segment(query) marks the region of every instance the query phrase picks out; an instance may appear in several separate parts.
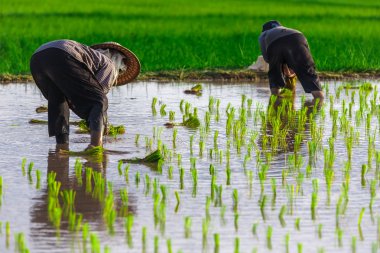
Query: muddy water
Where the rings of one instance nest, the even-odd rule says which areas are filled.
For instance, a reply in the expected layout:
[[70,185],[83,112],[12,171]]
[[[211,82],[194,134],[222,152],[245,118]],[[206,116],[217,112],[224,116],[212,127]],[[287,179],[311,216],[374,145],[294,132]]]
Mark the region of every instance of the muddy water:
[[[364,187],[361,176],[362,164],[368,163],[368,136],[378,136],[380,126],[375,112],[372,118],[371,129],[366,133],[365,118],[361,124],[354,125],[359,134],[359,142],[354,145],[349,191],[349,200],[345,214],[339,216],[339,226],[343,233],[339,244],[336,226],[336,206],[340,196],[343,178],[342,169],[347,158],[346,146],[342,134],[338,131],[335,144],[336,159],[334,165],[335,177],[329,202],[323,170],[324,163],[323,150],[318,151],[317,160],[310,177],[304,177],[301,190],[294,197],[293,214],[287,212],[284,217],[286,224],[281,224],[278,217],[282,205],[289,205],[286,187],[282,187],[282,171],[289,166],[287,161],[293,150],[273,153],[263,191],[261,194],[256,159],[257,153],[253,151],[244,170],[243,166],[246,147],[239,155],[232,144],[230,163],[232,172],[231,185],[226,185],[226,156],[227,138],[225,133],[226,115],[225,111],[229,102],[238,111],[242,94],[253,99],[252,109],[265,111],[269,101],[269,91],[267,85],[237,84],[204,84],[203,96],[185,95],[183,91],[190,88],[191,84],[177,84],[138,83],[116,88],[109,94],[109,121],[114,125],[124,124],[127,132],[116,139],[108,137],[105,144],[106,149],[124,152],[106,154],[102,162],[97,162],[92,159],[79,158],[84,165],[102,173],[108,182],[112,182],[112,187],[116,200],[115,206],[120,205],[119,189],[127,189],[129,197],[128,213],[135,216],[131,234],[133,245],[128,246],[123,217],[119,214],[114,225],[115,233],[111,236],[103,219],[103,203],[87,193],[84,186],[79,186],[74,170],[75,158],[57,153],[54,139],[48,137],[46,125],[31,125],[27,122],[33,118],[47,120],[47,113],[36,114],[35,108],[47,103],[34,84],[13,84],[0,86],[0,174],[3,179],[3,192],[0,210],[1,231],[0,236],[0,252],[15,252],[15,234],[23,232],[27,246],[31,252],[91,252],[90,242],[83,246],[81,232],[72,232],[68,230],[67,218],[63,217],[59,231],[48,220],[47,174],[53,171],[57,173],[56,180],[62,182],[61,190],[73,188],[76,192],[75,211],[83,215],[83,223],[88,222],[91,231],[99,237],[102,253],[106,245],[113,252],[143,252],[142,233],[143,228],[147,229],[145,252],[154,252],[154,238],[158,237],[158,252],[168,252],[166,239],[171,239],[173,252],[215,252],[214,233],[220,234],[219,252],[234,252],[236,238],[239,238],[240,252],[268,252],[285,252],[285,235],[290,234],[289,247],[290,252],[296,252],[301,243],[304,252],[317,252],[322,249],[326,252],[350,252],[352,245],[352,237],[356,238],[357,252],[369,252],[378,241],[379,201],[376,197],[370,213],[370,181],[375,178],[375,162],[365,177],[366,183]],[[172,147],[173,129],[164,128],[169,115],[160,116],[160,103],[166,104],[166,111],[175,111],[176,121],[181,121],[180,100],[185,99],[198,109],[198,114],[202,121],[207,110],[210,96],[221,100],[219,123],[215,119],[215,114],[211,118],[211,129],[206,139],[206,149],[203,156],[199,156],[200,131],[178,127],[176,149]],[[117,169],[118,159],[146,156],[145,137],[152,139],[154,135],[154,128],[160,132],[160,139],[174,154],[172,161],[165,161],[162,174],[144,165],[132,164],[129,171],[129,183],[125,179],[125,175],[120,176]],[[164,224],[155,224],[153,208],[152,185],[155,178],[168,188],[166,207],[166,219]],[[222,200],[224,208],[211,203],[208,215],[206,211],[206,200],[210,195],[209,164],[214,164],[217,171],[216,184],[223,187]],[[331,105],[328,98],[325,104],[325,118],[318,114],[316,119],[323,128],[322,147],[329,148],[328,139],[331,135],[332,121],[329,111]],[[85,134],[76,134],[74,125],[70,131],[70,150],[82,151],[88,144],[89,136]],[[194,135],[194,152],[193,157],[197,157],[198,182],[195,195],[190,169],[190,135]],[[310,208],[312,188],[312,179],[319,179],[319,197],[316,220],[311,219]],[[209,157],[208,150],[214,146],[213,136],[215,130],[219,130],[218,147],[225,151],[222,163]],[[310,139],[310,129],[306,126],[305,137],[299,152],[304,158],[305,162],[300,171],[305,172],[308,156],[306,141]],[[339,98],[334,99],[333,108],[341,112],[342,100],[351,101],[352,89],[346,93],[342,91]],[[261,125],[248,117],[248,129],[258,133],[256,143],[260,148]],[[21,168],[22,157],[35,164],[31,176],[23,175]],[[182,166],[185,170],[184,188],[180,190],[179,169],[176,154],[182,154]],[[239,192],[238,219],[234,212],[232,195],[234,188]],[[185,238],[184,217],[192,217],[190,238]],[[207,217],[210,222],[206,240],[202,237],[202,221]],[[336,91],[342,83],[328,83],[329,95],[336,96]],[[153,97],[158,97],[157,116],[152,115],[151,103]],[[253,170],[253,185],[249,187],[246,170]],[[41,186],[36,190],[36,173],[37,169],[41,171]],[[274,202],[271,179],[276,179],[277,193]],[[177,211],[174,191],[179,191],[181,201]],[[267,240],[267,229],[272,226],[273,232],[270,246]],[[265,209],[260,210],[260,200],[266,194],[267,202]],[[296,186],[296,175],[288,175],[287,182]],[[361,208],[365,208],[361,226],[357,227]],[[11,234],[8,239],[5,231],[5,222],[9,222]],[[299,95],[295,101],[295,110],[301,109],[301,100]],[[360,107],[357,89],[353,111]],[[168,179],[168,168],[173,165],[173,179]],[[149,191],[145,181],[146,174],[152,181]],[[137,171],[142,179],[139,184],[134,183]],[[379,148],[380,138],[375,138],[375,148]],[[322,227],[322,237],[317,236],[320,223]],[[297,95],[303,94],[302,88],[297,86]],[[136,146],[135,139],[136,134],[141,135]],[[225,207],[225,216],[221,219],[221,213]],[[72,113],[71,120],[79,120]],[[299,218],[299,229],[295,224]],[[152,146],[157,145],[157,137]],[[253,226],[257,230],[254,235]]]

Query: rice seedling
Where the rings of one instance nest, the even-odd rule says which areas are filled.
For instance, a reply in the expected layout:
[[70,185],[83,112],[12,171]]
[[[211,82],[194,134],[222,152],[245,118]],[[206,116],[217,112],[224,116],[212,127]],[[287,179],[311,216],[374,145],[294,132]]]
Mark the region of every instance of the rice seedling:
[[365,211],[365,208],[362,208],[359,215],[358,220],[358,227],[362,227],[361,226],[362,219]]
[[[356,253],[357,246],[356,245],[356,238],[354,235],[351,240],[351,251],[352,253]],[[376,251],[374,252],[377,252],[377,248]]]
[[202,241],[203,247],[205,247],[207,242],[207,240],[209,229],[209,223],[210,223],[209,219],[203,218],[202,221]]
[[138,186],[140,182],[140,173],[137,171],[135,175],[135,183],[137,187],[138,187]]
[[24,234],[22,232],[20,233],[16,233],[15,236],[15,249],[20,253],[24,253],[29,252],[29,249],[27,247]]
[[322,235],[323,224],[318,224],[317,235],[318,233],[318,238],[321,239],[322,239],[322,237],[323,233]]
[[292,215],[293,214],[294,198],[294,185],[286,185],[286,189],[288,200],[289,213]]
[[204,119],[206,131],[209,131],[210,130],[211,118],[210,112],[206,111],[205,113],[205,117]]
[[176,212],[177,212],[179,208],[180,202],[180,197],[178,192],[177,191],[173,192],[175,193],[176,201],[175,213]]
[[289,253],[289,249],[290,235],[288,232],[285,236],[285,245],[286,253]]
[[32,184],[33,182],[32,176],[32,172],[34,165],[33,161],[32,163],[31,161],[28,166],[28,175],[29,183]]
[[215,103],[216,101],[214,97],[212,95],[211,97],[210,95],[209,100],[208,106],[209,112],[213,112],[215,108],[213,107],[215,107]]
[[217,233],[215,233],[214,236],[214,253],[219,253],[220,247],[220,235]]
[[82,222],[83,218],[82,214],[79,214],[74,212],[70,212],[68,215],[69,232],[70,231],[75,232],[79,231],[82,226]]
[[171,164],[168,168],[168,179],[171,180],[173,179],[173,169],[174,169],[172,165]]
[[260,206],[260,210],[262,217],[265,222],[266,219],[265,208],[267,200],[267,196],[266,195],[262,195],[264,196],[261,196],[259,202]]
[[235,189],[233,191],[233,208],[234,212],[237,212],[238,210],[238,206],[239,200],[238,191],[239,190]]
[[199,155],[202,159],[203,156],[203,153],[205,149],[205,143],[203,139],[201,138],[199,142]]
[[92,196],[100,201],[103,201],[105,196],[104,197],[106,186],[106,181],[101,172],[92,171],[92,178],[94,182],[94,187],[92,192]]
[[135,137],[135,141],[134,141],[137,148],[139,145],[140,134],[136,134]]
[[338,246],[341,247],[343,246],[343,242],[342,240],[343,234],[343,230],[339,228],[337,228],[336,231],[338,242]]
[[312,220],[315,220],[316,218],[316,210],[318,203],[318,192],[312,192],[311,201],[311,216]]
[[123,174],[122,168],[123,162],[120,160],[119,159],[117,167],[119,176],[122,176]]
[[363,164],[361,170],[361,183],[362,187],[365,187],[366,185],[366,180],[365,175],[367,174],[368,170],[368,168],[366,164]]
[[160,107],[160,113],[161,117],[167,116],[166,115],[167,113],[165,109],[166,108],[166,104],[162,104]]
[[235,239],[234,249],[234,253],[240,253],[240,239],[241,238],[237,237]]
[[142,227],[142,251],[145,252],[146,252],[147,248],[147,227],[143,226],[145,227]]
[[215,207],[219,206],[220,207],[221,207],[223,203],[222,199],[223,185],[216,186],[215,184],[214,189],[216,196],[214,204]]
[[298,253],[302,253],[303,249],[303,244],[302,243],[298,243],[297,246],[297,251]]
[[377,181],[378,180],[374,179],[372,181],[371,179],[370,188],[370,202],[369,206],[370,210],[372,210],[373,204],[375,200],[376,196],[376,191]]
[[93,172],[92,168],[88,167],[85,168],[86,185],[86,193],[91,193],[92,191],[92,170]]
[[77,158],[75,162],[74,168],[75,174],[77,181],[78,185],[81,186],[82,186],[83,182],[82,181],[82,163],[81,163],[79,158]]
[[193,149],[194,135],[190,135],[190,155],[193,155]]
[[228,166],[227,165],[226,172],[226,185],[231,185],[231,168]]
[[72,189],[68,189],[60,192],[64,205],[65,214],[66,213],[72,212],[73,208],[74,210],[75,200],[76,192]]
[[130,249],[131,248],[133,247],[132,234],[132,229],[134,221],[134,219],[133,215],[127,215],[124,220],[124,226],[126,231],[127,239],[127,243]]
[[89,229],[90,231],[89,225],[90,224],[86,223],[82,226],[82,242],[84,251],[85,251],[88,237],[89,237]]
[[249,189],[249,193],[252,194],[253,184],[253,172],[254,171],[250,170],[248,172],[248,181]]
[[23,158],[22,160],[21,167],[22,171],[22,175],[25,176],[26,172],[25,168],[27,160],[25,159],[27,158]]
[[100,241],[98,237],[95,233],[90,233],[91,252],[94,253],[99,253],[101,252],[100,247]]
[[159,251],[159,237],[156,235],[154,238],[154,253],[158,253]]
[[300,219],[299,217],[295,219],[295,226],[296,230],[300,231],[300,225],[301,217]]
[[181,167],[179,170],[180,174],[179,172],[180,176],[180,188],[181,190],[184,189],[184,178],[185,172],[184,168]]
[[270,251],[272,248],[272,236],[273,230],[272,226],[268,226],[267,230],[266,239],[267,243],[267,247]]
[[285,221],[284,216],[286,212],[286,205],[283,205],[280,210],[279,217],[280,222],[282,227],[285,227],[286,226],[286,222]]
[[184,219],[184,224],[185,234],[185,238],[190,238],[191,236],[191,230],[192,220],[190,216],[186,216]]
[[127,212],[128,214],[128,204],[129,206],[128,202],[129,200],[128,193],[127,189],[120,189],[120,196],[122,204],[122,208],[120,209],[123,211],[121,211],[124,215],[124,217]]
[[152,107],[152,113],[154,117],[157,113],[156,109],[156,105],[158,100],[157,97],[154,97],[152,100],[151,109]]
[[166,244],[167,242],[167,252],[169,253],[173,253],[171,239],[167,239]]
[[188,102],[186,102],[185,105],[185,115],[183,116],[188,117],[189,116],[191,108],[192,107],[190,103]]
[[197,169],[191,169],[191,173],[193,181],[193,189],[192,193],[193,197],[196,197],[197,190],[198,180],[198,173]]
[[11,235],[10,224],[8,220],[5,224],[5,228],[6,240],[6,247],[8,250],[10,242],[10,237]]

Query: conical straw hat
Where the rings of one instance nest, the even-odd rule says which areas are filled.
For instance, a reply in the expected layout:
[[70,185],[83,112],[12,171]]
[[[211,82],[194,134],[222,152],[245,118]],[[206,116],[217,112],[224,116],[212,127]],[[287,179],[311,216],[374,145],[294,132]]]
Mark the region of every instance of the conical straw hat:
[[119,73],[118,77],[116,81],[116,86],[118,86],[123,85],[132,81],[139,75],[141,66],[139,60],[133,52],[126,48],[115,42],[105,42],[107,43],[103,43],[92,45],[91,48],[96,49],[113,49],[118,51],[124,55],[125,55],[125,60],[124,62],[127,68],[125,71]]

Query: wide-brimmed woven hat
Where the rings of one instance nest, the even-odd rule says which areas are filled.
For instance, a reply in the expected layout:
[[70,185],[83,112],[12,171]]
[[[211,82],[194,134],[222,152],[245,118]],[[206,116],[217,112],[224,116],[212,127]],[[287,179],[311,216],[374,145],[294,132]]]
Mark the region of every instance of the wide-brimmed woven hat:
[[91,46],[91,48],[96,49],[111,49],[116,50],[125,56],[125,58],[124,62],[126,66],[126,70],[120,72],[116,81],[116,86],[123,85],[132,81],[139,75],[141,66],[140,65],[139,59],[137,57],[133,52],[126,48],[115,42],[106,42],[104,43],[96,44]]

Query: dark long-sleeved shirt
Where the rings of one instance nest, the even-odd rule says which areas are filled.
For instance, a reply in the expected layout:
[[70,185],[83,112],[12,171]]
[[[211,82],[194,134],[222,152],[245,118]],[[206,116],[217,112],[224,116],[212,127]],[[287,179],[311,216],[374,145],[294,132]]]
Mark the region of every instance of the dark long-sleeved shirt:
[[278,26],[266,31],[262,32],[260,36],[259,37],[259,42],[262,54],[265,61],[268,62],[268,57],[267,50],[270,45],[276,40],[282,37],[293,34],[300,33],[302,33],[300,31],[282,26]]
[[77,60],[85,65],[88,69],[91,72],[102,87],[105,94],[107,93],[115,82],[117,78],[117,73],[114,65],[111,59],[110,59],[101,53],[87,46],[75,41],[69,40],[56,40],[44,44],[38,48],[35,52],[36,53],[48,48],[57,48],[62,50],[68,53]]

